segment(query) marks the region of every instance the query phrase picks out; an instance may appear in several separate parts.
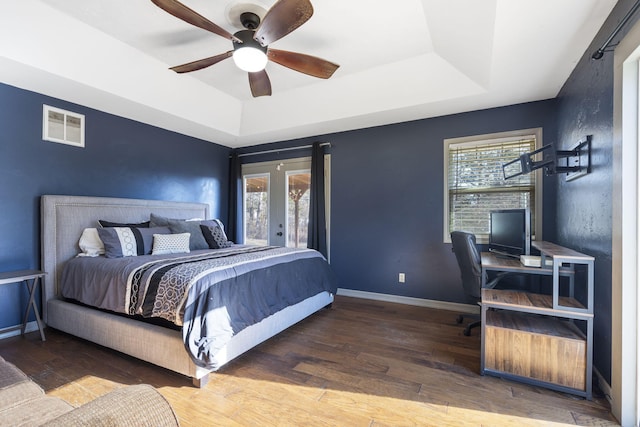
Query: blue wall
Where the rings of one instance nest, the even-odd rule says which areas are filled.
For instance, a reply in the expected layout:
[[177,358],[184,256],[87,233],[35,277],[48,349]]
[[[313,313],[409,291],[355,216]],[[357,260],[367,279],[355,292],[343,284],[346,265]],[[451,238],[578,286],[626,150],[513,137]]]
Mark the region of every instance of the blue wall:
[[[636,0],[620,0],[558,95],[558,120],[559,140],[564,148],[569,148],[585,135],[592,134],[592,173],[573,181],[558,180],[557,220],[558,224],[557,234],[559,243],[595,257],[595,283],[594,294],[595,304],[594,327],[594,364],[606,380],[611,383],[612,243],[613,135],[613,53],[606,53],[601,60],[595,61],[590,59],[591,54],[601,46],[626,13],[630,10]],[[640,17],[637,13],[613,42],[617,43]]]
[[[248,152],[310,144],[315,141],[330,141],[331,167],[331,263],[339,279],[340,288],[453,302],[469,302],[462,289],[458,269],[450,244],[443,243],[443,218],[444,180],[443,173],[444,139],[528,128],[542,127],[545,144],[556,140],[555,100],[544,101],[372,128],[246,148],[240,152]],[[552,181],[545,179],[544,197],[544,238],[553,240],[555,228],[555,189]],[[266,160],[263,156],[242,157],[244,162]],[[398,272],[406,272],[406,283],[398,284]],[[281,154],[302,156],[309,155],[309,151],[289,152]],[[277,155],[272,154],[267,158],[274,159]]]
[[[39,197],[44,194],[83,195],[202,202],[210,204],[212,215],[226,221],[228,193],[228,148],[52,98],[6,85],[0,84],[0,207],[0,271],[40,268],[40,228]],[[86,117],[85,148],[42,141],[42,103],[82,114]],[[0,328],[21,323],[22,308],[26,306],[26,292],[18,285],[0,286]]]

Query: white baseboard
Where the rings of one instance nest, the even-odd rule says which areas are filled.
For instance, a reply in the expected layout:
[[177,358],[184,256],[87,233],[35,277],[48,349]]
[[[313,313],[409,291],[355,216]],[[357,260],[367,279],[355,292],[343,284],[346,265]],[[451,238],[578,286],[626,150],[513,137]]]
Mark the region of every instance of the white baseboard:
[[[3,339],[15,336],[20,335],[21,331],[21,325],[17,325],[1,329],[0,330],[0,339]],[[39,330],[38,325],[36,321],[32,321],[27,323],[25,330],[25,333],[27,333]]]
[[377,293],[363,291],[340,288],[338,288],[337,295],[382,301],[432,308],[459,312],[464,313],[478,314],[480,311],[479,306],[474,305],[433,300]]
[[612,404],[612,392],[611,387],[600,373],[597,368],[593,367],[593,372],[598,382],[598,386],[605,396],[605,398],[610,402],[608,403]]

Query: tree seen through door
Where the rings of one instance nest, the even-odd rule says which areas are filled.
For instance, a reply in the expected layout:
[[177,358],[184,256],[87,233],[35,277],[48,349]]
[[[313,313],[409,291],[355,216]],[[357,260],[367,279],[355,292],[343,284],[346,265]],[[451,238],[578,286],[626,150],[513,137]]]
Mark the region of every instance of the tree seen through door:
[[245,197],[244,201],[245,231],[245,243],[252,245],[267,245],[269,228],[268,224],[269,218],[269,175],[253,176],[245,178]]
[[287,209],[287,247],[307,247],[310,194],[310,172],[287,172],[287,192],[288,196]]

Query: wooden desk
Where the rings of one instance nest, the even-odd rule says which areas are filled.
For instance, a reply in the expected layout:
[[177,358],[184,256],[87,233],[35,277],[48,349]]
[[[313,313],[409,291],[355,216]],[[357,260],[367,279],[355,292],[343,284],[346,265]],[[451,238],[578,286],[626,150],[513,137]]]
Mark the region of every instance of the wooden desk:
[[42,321],[40,317],[38,308],[35,302],[35,293],[41,283],[41,279],[47,273],[37,270],[23,270],[19,271],[7,272],[0,273],[0,285],[16,283],[22,282],[26,285],[29,292],[29,300],[26,307],[22,325],[6,328],[0,331],[1,332],[9,332],[17,329],[21,329],[21,335],[25,333],[26,327],[28,320],[29,312],[33,309],[36,319],[42,341],[45,341],[45,338]]
[[[556,390],[580,395],[588,399],[592,399],[593,296],[593,266],[594,258],[548,242],[536,242],[533,246],[541,251],[543,267],[529,267],[522,265],[518,259],[497,257],[491,253],[481,253],[483,280],[481,307],[482,335],[481,340],[481,374],[488,374],[551,388]],[[553,276],[553,289],[551,295],[529,292],[486,288],[486,274],[491,271]],[[586,306],[574,298],[575,276],[575,266],[580,264],[586,265]],[[568,277],[569,289],[568,295],[560,296],[560,277]],[[551,266],[545,266],[545,259],[554,260]],[[582,323],[585,329],[577,328],[576,322]]]
[[515,272],[537,274],[539,270],[549,270],[548,268],[538,267],[528,267],[523,265],[517,258],[498,256],[492,252],[481,252],[481,261],[483,270],[488,271]]
[[[482,252],[481,255],[482,273],[483,271],[482,287],[486,288],[486,279],[487,273],[491,271],[496,272],[509,272],[527,274],[553,276],[553,266],[531,267],[525,266],[516,258],[497,256],[493,253],[489,252]],[[573,280],[574,272],[573,268],[559,266],[559,272],[560,276],[570,277],[571,295],[573,295]]]

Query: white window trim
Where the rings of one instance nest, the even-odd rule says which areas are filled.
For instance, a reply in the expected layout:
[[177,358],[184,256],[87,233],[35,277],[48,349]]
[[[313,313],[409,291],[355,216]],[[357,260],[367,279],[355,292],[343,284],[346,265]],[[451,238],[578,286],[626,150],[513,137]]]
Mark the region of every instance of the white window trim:
[[[462,144],[477,145],[483,143],[498,143],[502,141],[515,139],[519,137],[535,135],[536,140],[536,149],[543,147],[542,134],[542,128],[532,128],[488,134],[444,139],[443,155],[444,159],[443,178],[443,239],[444,243],[451,243],[449,228],[449,195],[448,180],[449,158],[449,146],[453,144]],[[537,240],[542,240],[543,219],[542,214],[543,188],[542,168],[531,173],[536,173],[535,202],[535,226],[534,235]],[[489,243],[482,239],[478,239],[478,243]]]
[[639,115],[640,107],[640,23],[636,23],[615,49],[613,66],[614,76],[613,156],[612,243],[612,283],[611,296],[612,300],[611,339],[611,383],[608,395],[612,413],[622,425],[640,425],[640,381],[638,375],[640,368],[640,352],[637,347],[640,340],[640,318],[637,311],[640,306],[640,294],[637,290],[639,279],[638,265],[640,250],[638,241],[640,233],[639,202],[640,176],[637,171],[640,164],[638,145],[640,137]]

